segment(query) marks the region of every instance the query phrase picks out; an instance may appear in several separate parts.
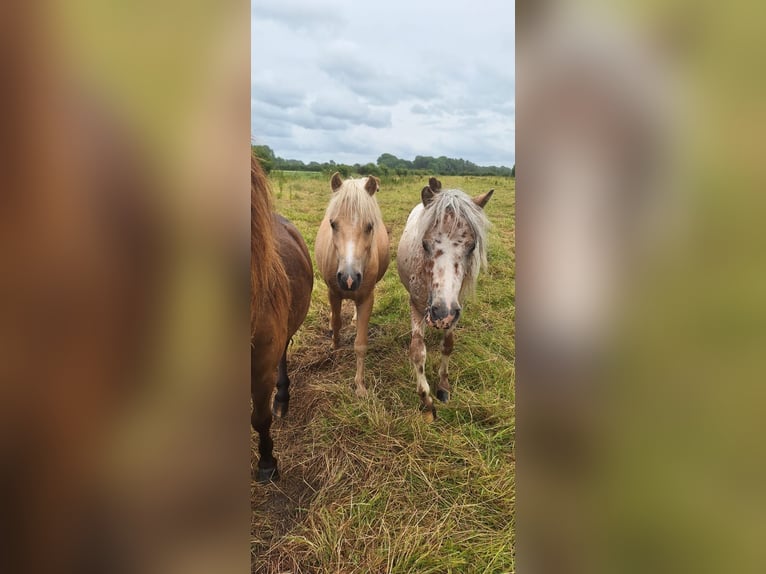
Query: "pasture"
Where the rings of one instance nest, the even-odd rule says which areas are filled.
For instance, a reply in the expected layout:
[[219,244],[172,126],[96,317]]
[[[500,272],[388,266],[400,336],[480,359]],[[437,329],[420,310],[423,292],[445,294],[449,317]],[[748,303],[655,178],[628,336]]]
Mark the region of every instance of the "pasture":
[[[409,358],[410,328],[408,297],[396,271],[396,249],[407,218],[428,178],[421,176],[382,178],[377,198],[391,235],[391,264],[376,290],[366,362],[367,399],[354,396],[353,305],[345,300],[340,350],[331,351],[327,289],[315,267],[315,284],[308,318],[293,340],[288,356],[291,402],[287,418],[275,419],[272,431],[282,479],[268,486],[251,481],[251,545],[253,573],[514,573],[515,458],[514,341],[515,299],[515,180],[501,177],[439,176],[445,188],[460,188],[472,196],[496,189],[485,210],[491,222],[488,269],[480,274],[476,297],[466,303],[455,336],[455,348],[450,360],[452,395],[449,404],[436,403],[438,419],[432,424],[423,423]],[[329,177],[319,174],[272,173],[276,209],[299,228],[313,256],[315,234],[331,194]],[[430,328],[425,332],[428,355],[426,374],[435,393],[441,334]],[[257,436],[252,435],[251,450],[256,456]]]

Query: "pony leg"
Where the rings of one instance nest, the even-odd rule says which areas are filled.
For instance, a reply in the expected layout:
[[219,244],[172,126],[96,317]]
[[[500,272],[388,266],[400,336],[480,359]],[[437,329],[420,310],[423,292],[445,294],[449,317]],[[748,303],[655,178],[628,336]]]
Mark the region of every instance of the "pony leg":
[[449,358],[454,346],[454,332],[451,328],[445,334],[441,347],[442,356],[439,371],[439,381],[437,391],[437,399],[444,403],[448,402],[450,397],[450,387],[448,379],[448,364]]
[[361,398],[367,396],[367,390],[364,383],[364,362],[367,350],[368,336],[368,327],[374,300],[374,292],[368,298],[356,304],[357,314],[357,330],[354,348],[356,356],[356,370],[355,383],[356,387],[355,391],[357,396]]
[[338,349],[340,345],[340,333],[342,317],[341,316],[341,298],[330,292],[329,295],[329,300],[331,308],[331,326],[333,342],[333,348]]
[[289,392],[290,381],[287,372],[286,356],[287,350],[286,346],[278,367],[278,373],[276,385],[277,389],[274,399],[272,409],[273,415],[280,418],[284,418],[287,414],[288,410],[290,397]]
[[436,411],[430,393],[430,389],[425,375],[426,353],[426,348],[424,340],[424,318],[422,314],[411,305],[412,338],[410,348],[410,358],[415,374],[417,385],[417,392],[421,400],[420,408],[425,422],[432,423],[436,416]]
[[[258,482],[265,483],[277,480],[279,476],[276,459],[273,455],[273,441],[270,434],[270,429],[272,422],[272,414],[268,404],[274,385],[262,380],[258,382],[253,381],[251,392],[253,403],[253,411],[251,417],[252,428],[259,434],[259,457],[257,478]],[[259,373],[260,378],[264,376]]]

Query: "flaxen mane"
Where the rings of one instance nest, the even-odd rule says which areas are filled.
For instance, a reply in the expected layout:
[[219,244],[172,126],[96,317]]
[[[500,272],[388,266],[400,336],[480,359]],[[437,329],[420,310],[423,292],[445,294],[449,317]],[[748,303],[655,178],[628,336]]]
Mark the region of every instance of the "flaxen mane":
[[432,201],[420,216],[416,230],[415,245],[420,245],[425,235],[429,230],[438,229],[449,231],[453,231],[460,221],[468,226],[475,238],[476,246],[466,266],[466,272],[460,292],[461,297],[472,295],[475,289],[478,276],[481,269],[487,267],[487,239],[488,231],[491,225],[483,209],[477,206],[471,198],[461,190],[449,189],[435,193]]
[[382,215],[377,202],[368,192],[365,188],[366,178],[346,180],[338,190],[334,192],[326,211],[326,217],[331,220],[341,215],[360,217],[362,221],[374,222],[376,231],[382,223]]
[[287,278],[283,264],[277,252],[273,236],[271,192],[265,174],[256,158],[251,155],[251,335],[255,334],[262,310],[269,306],[276,312],[284,312],[289,306],[289,296]]

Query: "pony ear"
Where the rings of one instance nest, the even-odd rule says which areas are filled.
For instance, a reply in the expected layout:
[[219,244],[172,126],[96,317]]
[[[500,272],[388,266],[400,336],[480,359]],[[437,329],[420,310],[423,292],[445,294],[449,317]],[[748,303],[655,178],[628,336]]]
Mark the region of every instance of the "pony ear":
[[429,187],[435,192],[437,192],[441,190],[442,186],[441,182],[437,179],[435,177],[431,177],[429,180]]
[[433,201],[435,193],[430,186],[425,186],[421,192],[421,198],[423,203],[426,207]]
[[371,197],[375,192],[379,190],[380,185],[380,181],[377,177],[373,176],[369,176],[367,181],[365,185],[365,188]]
[[490,199],[494,193],[494,189],[492,189],[487,192],[476,197],[472,198],[473,202],[478,206],[483,209]]
[[333,192],[337,191],[342,185],[342,180],[341,176],[339,172],[335,172],[332,177],[331,180],[331,185]]

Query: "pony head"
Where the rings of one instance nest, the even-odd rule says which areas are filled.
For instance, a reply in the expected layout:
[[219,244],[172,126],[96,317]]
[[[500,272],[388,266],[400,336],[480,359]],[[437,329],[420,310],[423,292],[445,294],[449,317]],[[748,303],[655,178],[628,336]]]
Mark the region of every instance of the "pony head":
[[441,183],[435,178],[431,178],[428,185],[422,189],[421,194],[424,210],[420,219],[416,235],[422,248],[429,287],[425,317],[428,325],[442,329],[449,329],[455,326],[460,316],[462,308],[461,301],[474,290],[480,269],[486,264],[488,221],[483,209],[493,194],[494,189],[473,199],[458,189],[441,190]]
[[368,259],[374,244],[374,235],[378,227],[382,227],[382,219],[379,207],[373,196],[378,191],[380,183],[376,177],[371,176],[366,178],[342,180],[340,174],[336,172],[332,177],[331,184],[333,195],[327,209],[326,216],[332,231],[332,241],[337,257],[337,281],[340,289],[346,291],[356,291],[362,283]]

